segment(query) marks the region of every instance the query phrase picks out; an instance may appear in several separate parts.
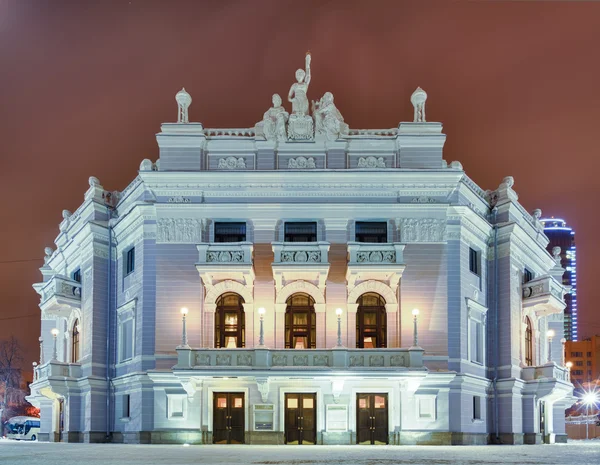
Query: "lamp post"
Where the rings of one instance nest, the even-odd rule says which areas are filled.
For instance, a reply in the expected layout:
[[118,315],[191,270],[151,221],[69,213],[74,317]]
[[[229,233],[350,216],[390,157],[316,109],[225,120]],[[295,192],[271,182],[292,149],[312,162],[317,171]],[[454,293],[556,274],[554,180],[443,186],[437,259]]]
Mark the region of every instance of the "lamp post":
[[574,364],[570,361],[568,361],[565,366],[566,366],[568,372],[569,382],[571,379],[571,369],[573,365]]
[[589,414],[590,406],[595,404],[598,400],[598,396],[596,392],[592,391],[588,391],[583,395],[582,399],[586,407],[586,439],[589,439]]
[[182,317],[182,342],[181,346],[184,347],[188,347],[187,335],[186,324],[186,317],[189,312],[188,308],[184,307],[183,306],[180,310]]
[[53,328],[51,331],[51,333],[53,337],[53,353],[52,360],[57,361],[57,337],[59,333],[59,331],[57,328]]
[[337,346],[338,348],[343,347],[342,343],[341,330],[341,319],[342,311],[341,307],[336,309],[337,321]]
[[259,334],[259,347],[264,347],[264,314],[266,313],[266,309],[264,307],[260,307],[258,310],[260,323]]
[[555,335],[555,331],[551,329],[549,330],[548,330],[546,334],[548,339],[548,363],[552,363],[552,340]]
[[417,322],[419,313],[419,309],[416,308],[412,310],[412,312],[414,325],[413,342],[413,347],[418,347],[418,337]]

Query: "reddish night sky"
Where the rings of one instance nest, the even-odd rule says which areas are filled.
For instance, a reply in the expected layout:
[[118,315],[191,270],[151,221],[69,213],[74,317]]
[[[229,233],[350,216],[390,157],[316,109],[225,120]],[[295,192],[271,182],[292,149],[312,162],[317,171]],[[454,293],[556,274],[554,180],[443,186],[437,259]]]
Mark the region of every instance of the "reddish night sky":
[[427,119],[444,122],[446,161],[461,160],[469,176],[485,189],[495,189],[505,175],[515,176],[515,189],[528,212],[540,207],[546,215],[564,217],[577,232],[579,279],[580,338],[600,332],[600,317],[594,302],[600,299],[600,286],[594,284],[593,263],[600,263],[600,250],[594,235],[600,228],[597,211],[599,155],[597,134],[600,121],[600,2],[488,1],[336,2],[246,1],[58,1],[0,0],[0,192],[3,214],[0,241],[0,339],[15,333],[27,346],[25,367],[38,358],[39,298],[30,284],[39,281],[44,247],[53,245],[63,209],[75,210],[81,204],[90,174],[98,177],[107,190],[122,190],[135,176],[141,159],[157,159],[158,150],[154,136],[162,122],[176,120],[175,94],[183,85],[193,97],[189,118],[210,127],[251,127],[270,105],[271,93],[286,94],[307,49],[313,53],[309,99],[317,99],[326,91],[334,92],[336,104],[352,128],[389,128],[413,118],[409,96],[418,85],[428,91]]

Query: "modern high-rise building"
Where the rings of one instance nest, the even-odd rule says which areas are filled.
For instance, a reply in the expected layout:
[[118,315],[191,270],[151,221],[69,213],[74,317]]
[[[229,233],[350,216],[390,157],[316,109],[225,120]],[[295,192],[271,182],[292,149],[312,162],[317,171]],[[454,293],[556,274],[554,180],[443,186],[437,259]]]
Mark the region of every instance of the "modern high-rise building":
[[561,265],[566,271],[562,279],[562,285],[571,286],[571,292],[565,296],[566,307],[564,313],[564,336],[567,341],[578,341],[578,322],[576,272],[576,257],[575,234],[571,227],[567,226],[566,221],[558,218],[540,219],[544,227],[544,231],[549,240],[547,248],[550,251],[557,246],[561,248]]

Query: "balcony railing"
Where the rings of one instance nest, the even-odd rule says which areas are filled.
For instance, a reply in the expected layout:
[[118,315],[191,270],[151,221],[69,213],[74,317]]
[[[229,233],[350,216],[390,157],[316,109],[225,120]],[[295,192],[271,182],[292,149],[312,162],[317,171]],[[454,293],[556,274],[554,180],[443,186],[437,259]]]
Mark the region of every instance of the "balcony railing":
[[522,289],[523,307],[536,307],[536,312],[539,317],[561,312],[565,309],[564,294],[564,287],[549,275],[545,275],[523,284]]
[[274,265],[307,265],[328,264],[328,260],[329,242],[273,242],[272,247],[274,254]]
[[55,275],[36,289],[40,296],[40,308],[45,311],[48,316],[68,316],[72,308],[80,308],[81,304],[81,284],[75,281],[60,275]]
[[77,363],[67,363],[54,360],[49,361],[34,368],[34,382],[42,381],[51,378],[69,378],[78,379],[82,377],[81,365]]
[[350,265],[375,265],[398,264],[404,264],[403,254],[404,244],[394,243],[370,243],[348,242],[349,262]]
[[206,264],[215,265],[224,264],[228,265],[235,264],[252,264],[252,256],[253,246],[251,242],[238,242],[234,243],[201,243],[197,245],[199,256],[198,264]]
[[566,382],[570,382],[569,370],[565,367],[558,366],[554,362],[550,362],[544,365],[527,367],[522,368],[522,374],[521,376],[524,381],[545,380],[549,380],[553,379]]
[[281,370],[290,369],[295,370],[328,371],[332,369],[381,370],[401,370],[423,367],[423,350],[419,348],[413,349],[346,349],[348,348],[302,350],[296,349],[203,349],[177,348],[178,356],[178,365],[173,369],[178,370],[186,369],[201,370]]

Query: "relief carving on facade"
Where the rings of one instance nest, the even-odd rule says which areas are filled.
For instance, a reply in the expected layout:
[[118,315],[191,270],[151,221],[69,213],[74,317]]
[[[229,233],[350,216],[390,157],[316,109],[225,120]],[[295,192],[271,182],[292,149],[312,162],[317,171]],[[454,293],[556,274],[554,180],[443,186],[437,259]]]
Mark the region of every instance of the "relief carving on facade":
[[441,242],[445,241],[446,231],[446,221],[441,219],[421,218],[402,218],[397,220],[400,231],[401,241],[406,243],[411,242]]
[[385,168],[386,166],[384,158],[380,157],[369,156],[367,157],[359,157],[357,168]]
[[225,158],[220,158],[218,162],[218,169],[227,169],[231,170],[238,169],[245,169],[247,168],[245,159],[242,157],[237,158],[232,156]]
[[306,355],[294,355],[293,360],[293,365],[296,366],[308,366],[308,356]]
[[281,262],[310,263],[319,263],[321,260],[321,251],[312,251],[281,251]]
[[395,251],[381,250],[383,251],[371,251],[357,252],[357,263],[396,263],[396,256]]
[[203,219],[189,218],[159,218],[157,221],[157,230],[156,243],[198,243],[202,242],[202,234],[205,223]]
[[328,366],[329,364],[329,359],[328,355],[320,354],[318,355],[314,355],[313,358],[313,365],[316,366]]
[[390,358],[390,366],[395,367],[405,367],[406,365],[406,360],[405,355],[392,355]]
[[218,354],[216,358],[216,362],[217,366],[231,366],[231,355],[229,354]]
[[288,162],[288,169],[312,169],[316,168],[315,159],[312,157],[307,158],[302,156],[295,158],[290,158]]
[[287,366],[287,355],[279,354],[274,354],[272,358],[272,365],[275,366]]
[[364,356],[362,355],[358,356],[354,355],[351,355],[349,361],[349,366],[352,367],[363,367],[364,365]]
[[208,251],[206,257],[206,262],[229,263],[229,262],[236,263],[244,263],[244,252],[235,250],[236,251]]
[[195,366],[210,366],[210,356],[207,354],[196,353],[195,360]]
[[252,356],[249,354],[238,354],[237,357],[237,365],[240,366],[252,366]]
[[384,365],[384,356],[382,355],[371,355],[369,358],[369,366],[374,367],[383,367]]

